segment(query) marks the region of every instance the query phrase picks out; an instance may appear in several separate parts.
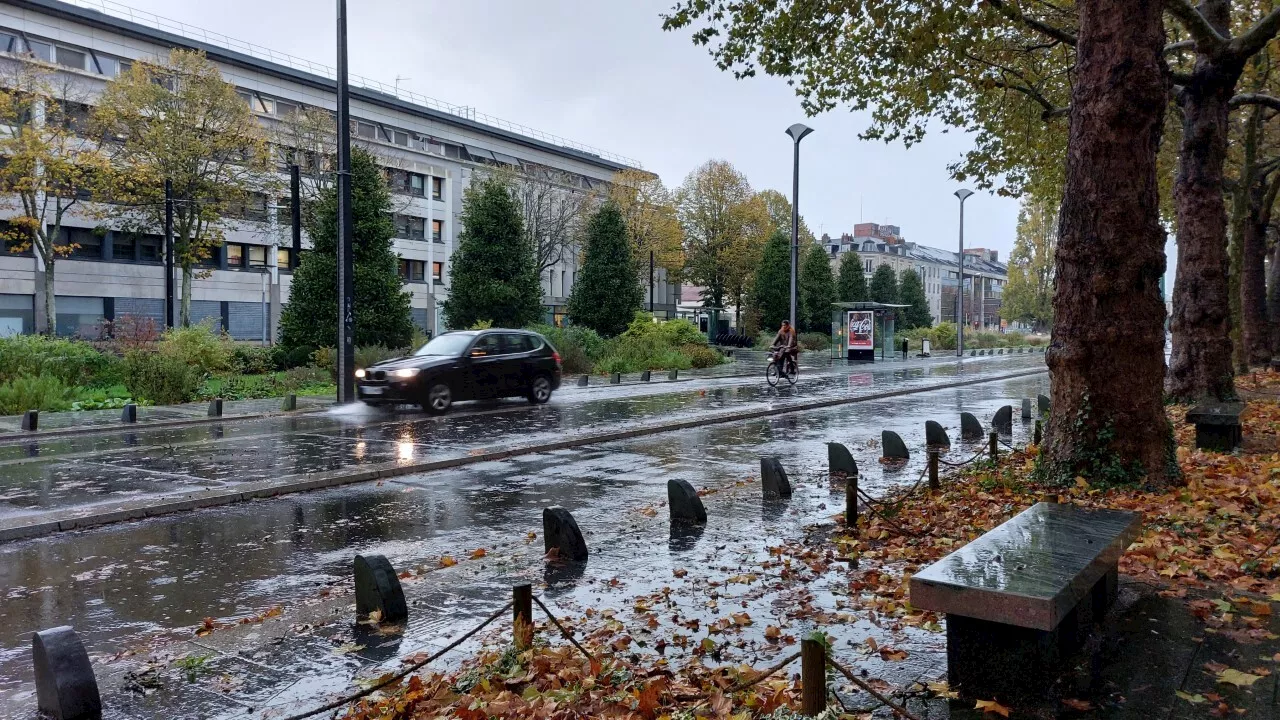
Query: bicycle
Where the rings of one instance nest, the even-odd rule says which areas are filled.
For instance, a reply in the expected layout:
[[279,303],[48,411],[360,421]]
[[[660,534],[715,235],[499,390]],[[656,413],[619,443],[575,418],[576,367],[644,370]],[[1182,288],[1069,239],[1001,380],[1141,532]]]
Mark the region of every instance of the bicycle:
[[776,387],[781,379],[785,378],[793,386],[798,379],[798,364],[781,348],[775,348],[771,351],[769,362],[766,368],[766,379],[770,386]]

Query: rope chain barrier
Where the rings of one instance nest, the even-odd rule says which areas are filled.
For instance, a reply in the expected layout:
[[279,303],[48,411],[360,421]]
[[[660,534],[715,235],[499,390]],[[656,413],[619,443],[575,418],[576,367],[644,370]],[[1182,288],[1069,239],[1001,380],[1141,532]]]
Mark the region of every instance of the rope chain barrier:
[[555,616],[540,599],[536,595],[531,598],[543,611],[555,626],[561,633],[567,639],[587,658],[590,663],[595,664],[597,661],[572,635],[568,630],[564,628]]
[[826,656],[827,662],[848,680],[869,693],[876,699],[888,707],[896,714],[908,720],[919,720],[919,718],[903,707],[888,698],[876,690],[867,683],[856,676],[838,662],[828,653]]

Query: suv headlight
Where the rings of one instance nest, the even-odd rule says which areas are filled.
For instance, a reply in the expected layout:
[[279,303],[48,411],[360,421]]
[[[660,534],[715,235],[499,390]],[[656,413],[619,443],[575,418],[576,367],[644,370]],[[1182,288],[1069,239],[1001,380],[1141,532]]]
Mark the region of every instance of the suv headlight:
[[366,373],[364,369],[356,369],[354,374],[357,379],[361,379],[365,377]]
[[420,368],[403,368],[398,370],[394,373],[396,377],[403,378],[410,378],[414,377],[420,373]]

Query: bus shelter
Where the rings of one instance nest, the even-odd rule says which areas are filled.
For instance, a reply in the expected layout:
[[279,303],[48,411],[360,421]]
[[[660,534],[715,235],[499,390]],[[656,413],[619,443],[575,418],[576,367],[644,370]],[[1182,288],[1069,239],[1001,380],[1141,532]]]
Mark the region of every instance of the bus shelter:
[[832,359],[844,357],[848,363],[867,363],[894,357],[895,314],[897,310],[909,306],[874,302],[842,302],[832,304]]

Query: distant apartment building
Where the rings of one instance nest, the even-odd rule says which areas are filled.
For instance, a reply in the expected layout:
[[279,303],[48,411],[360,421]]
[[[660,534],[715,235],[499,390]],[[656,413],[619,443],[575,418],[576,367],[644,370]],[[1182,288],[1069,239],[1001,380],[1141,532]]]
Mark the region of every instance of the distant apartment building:
[[[858,223],[851,234],[847,233],[835,238],[824,233],[820,241],[830,255],[833,269],[837,273],[844,253],[856,251],[862,263],[863,271],[868,283],[880,265],[887,265],[900,277],[903,270],[914,269],[920,277],[934,322],[955,321],[957,298],[961,285],[959,277],[960,266],[959,253],[906,241],[899,226],[870,223]],[[999,327],[1002,292],[1007,281],[1007,266],[998,261],[998,251],[966,247],[964,262],[964,318],[967,326]]]
[[[600,194],[617,171],[640,166],[636,161],[373,81],[353,76],[351,92],[352,137],[386,163],[396,210],[394,247],[417,326],[435,334],[444,329],[442,308],[453,284],[451,265],[461,229],[462,198],[474,175],[502,168],[551,180],[567,192]],[[335,82],[329,68],[112,3],[95,0],[8,0],[0,5],[0,60],[12,62],[39,60],[88,89],[89,101],[136,59],[166,57],[173,47],[205,52],[268,129],[286,121],[304,107],[336,109]],[[149,317],[163,324],[165,295],[163,240],[158,234],[129,233],[80,212],[65,222],[66,243],[80,246],[56,264],[57,333],[91,335],[104,323],[127,315]],[[293,261],[287,212],[281,212],[282,199],[261,197],[226,234],[224,245],[207,261],[193,284],[192,320],[210,319],[236,339],[272,341],[282,304],[288,301]],[[31,332],[44,309],[41,260],[30,253],[0,252],[0,334]],[[574,247],[541,274],[546,322],[561,321],[579,269],[579,253]],[[675,316],[681,289],[658,269],[653,302],[655,313]],[[645,280],[645,307],[651,305]]]

